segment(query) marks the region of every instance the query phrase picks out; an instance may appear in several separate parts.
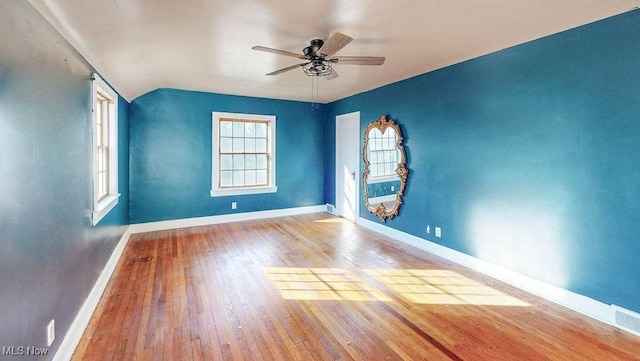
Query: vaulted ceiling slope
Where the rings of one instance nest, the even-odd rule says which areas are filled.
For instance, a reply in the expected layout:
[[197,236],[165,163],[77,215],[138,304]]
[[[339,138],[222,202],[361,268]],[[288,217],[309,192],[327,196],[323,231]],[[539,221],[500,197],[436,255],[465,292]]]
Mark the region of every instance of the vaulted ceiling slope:
[[[82,0],[29,0],[38,10],[90,63],[128,101],[157,88],[174,88],[237,95],[327,103],[420,74],[631,10],[640,4],[640,0],[489,0],[485,1],[469,0],[321,0],[311,1],[289,0]],[[296,58],[252,50],[257,45],[300,53],[313,37],[327,39],[333,32],[342,32],[356,39],[335,55],[386,56],[385,64],[378,66],[334,65],[339,77],[331,80],[319,79],[315,83],[299,69],[271,76],[265,74],[301,62]],[[311,98],[316,85],[318,98]]]

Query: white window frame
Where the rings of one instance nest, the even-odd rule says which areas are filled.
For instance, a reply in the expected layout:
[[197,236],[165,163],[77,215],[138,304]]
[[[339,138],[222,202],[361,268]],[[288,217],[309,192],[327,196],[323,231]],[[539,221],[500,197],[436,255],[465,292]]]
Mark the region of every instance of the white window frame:
[[[276,117],[272,115],[249,114],[217,112],[212,112],[212,185],[210,193],[212,197],[253,194],[272,193],[277,192],[276,179],[276,142],[275,138],[276,130]],[[224,188],[220,188],[219,183],[219,169],[220,149],[219,145],[220,131],[220,119],[234,119],[254,121],[265,121],[268,123],[267,130],[268,134],[267,145],[269,152],[268,163],[269,171],[268,184],[265,186],[257,186],[253,187],[249,186]]]
[[[92,200],[93,205],[92,216],[92,224],[95,225],[108,214],[109,211],[115,207],[119,200],[120,194],[118,191],[118,95],[107,83],[96,74],[92,74],[91,113],[92,132],[91,136],[92,156],[92,181],[93,185]],[[109,99],[108,114],[108,163],[108,192],[105,197],[99,198],[97,173],[99,168],[98,163],[98,151],[96,139],[97,129],[97,115],[95,107],[97,100],[98,91]]]

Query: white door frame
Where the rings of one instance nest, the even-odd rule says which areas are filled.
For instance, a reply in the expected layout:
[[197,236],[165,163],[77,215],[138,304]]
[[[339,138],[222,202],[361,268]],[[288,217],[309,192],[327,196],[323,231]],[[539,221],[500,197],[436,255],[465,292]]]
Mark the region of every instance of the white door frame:
[[[360,111],[349,113],[336,116],[336,137],[335,160],[335,178],[336,214],[356,222],[359,216],[360,200]],[[348,169],[346,175],[344,169]],[[349,183],[351,179],[354,183]]]

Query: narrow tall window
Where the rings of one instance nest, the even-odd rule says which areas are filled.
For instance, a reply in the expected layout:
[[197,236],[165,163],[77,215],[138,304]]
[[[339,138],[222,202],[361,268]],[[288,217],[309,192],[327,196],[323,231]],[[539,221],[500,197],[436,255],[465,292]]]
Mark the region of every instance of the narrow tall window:
[[211,196],[264,193],[275,192],[277,189],[275,185],[275,116],[225,113],[213,112],[212,160],[212,185]]
[[114,90],[103,81],[98,75],[94,74],[92,84],[92,136],[93,172],[92,176],[93,182],[93,205],[92,224],[97,224],[117,203],[120,195],[118,191],[117,158],[118,151],[117,146],[118,141],[117,136],[118,115],[117,106],[117,95]]
[[96,178],[98,182],[96,196],[98,202],[108,196],[109,192],[109,108],[113,101],[111,98],[99,90],[96,95],[95,114],[96,112],[96,126],[95,141],[98,160],[96,172]]

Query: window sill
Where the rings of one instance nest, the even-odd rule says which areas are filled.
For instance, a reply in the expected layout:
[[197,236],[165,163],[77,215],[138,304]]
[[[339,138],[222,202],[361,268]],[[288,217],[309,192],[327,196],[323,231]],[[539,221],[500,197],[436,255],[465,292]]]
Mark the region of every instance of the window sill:
[[213,189],[210,191],[211,197],[231,196],[236,195],[247,195],[254,194],[273,193],[277,192],[277,186],[267,186],[263,187],[255,187],[235,188],[217,189]]
[[96,225],[103,218],[118,204],[119,198],[121,194],[119,193],[114,195],[110,195],[100,201],[92,214],[92,225]]
[[391,202],[396,201],[397,197],[395,193],[394,194],[382,196],[380,196],[372,198],[369,199],[369,204],[374,204],[387,202]]
[[375,177],[368,177],[367,182],[369,184],[383,183],[385,182],[398,181],[400,180],[399,176],[396,174],[392,175],[390,175]]

